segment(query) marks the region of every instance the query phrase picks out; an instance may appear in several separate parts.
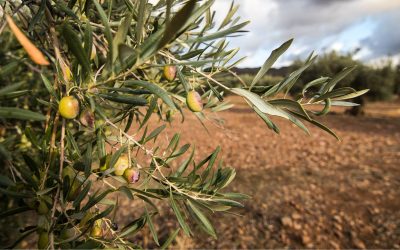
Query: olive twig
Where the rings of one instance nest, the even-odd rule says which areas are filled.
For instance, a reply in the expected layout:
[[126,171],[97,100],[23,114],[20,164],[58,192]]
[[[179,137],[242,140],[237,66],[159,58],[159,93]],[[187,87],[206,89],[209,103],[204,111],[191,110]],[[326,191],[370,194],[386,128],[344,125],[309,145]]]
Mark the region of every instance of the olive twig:
[[[63,180],[62,178],[62,174],[64,159],[64,147],[65,127],[65,119],[62,119],[61,139],[60,140],[60,154],[59,173],[59,179],[60,183],[58,185],[56,193],[54,198],[54,202],[51,215],[51,222],[50,224],[52,227],[55,220],[55,214],[58,203],[59,202],[60,188],[62,185]],[[54,234],[52,231],[50,234],[50,249],[54,249]]]
[[[187,67],[199,74],[213,82],[223,88],[229,91],[231,91],[231,89],[213,78],[206,74],[189,65],[185,66]],[[182,62],[181,61],[171,56],[166,53],[160,51],[159,53],[164,56],[171,59],[176,62],[178,63]]]
[[161,180],[156,176],[152,173],[151,176],[157,180],[162,182],[163,183],[164,183],[177,192],[185,196],[191,197],[192,198],[196,200],[212,201],[211,195],[208,195],[196,192],[190,191],[191,192],[186,192],[178,187],[167,179],[167,178],[163,173],[161,169],[161,166],[157,163],[156,158],[161,158],[156,156],[155,156],[152,151],[147,149],[141,144],[133,138],[133,137],[126,133],[113,123],[109,120],[107,118],[105,122],[114,128],[120,131],[122,135],[124,135],[127,139],[131,141],[146,153],[146,155],[147,155],[151,156],[152,160],[152,161],[155,165],[157,170],[160,174],[162,178],[162,180]]

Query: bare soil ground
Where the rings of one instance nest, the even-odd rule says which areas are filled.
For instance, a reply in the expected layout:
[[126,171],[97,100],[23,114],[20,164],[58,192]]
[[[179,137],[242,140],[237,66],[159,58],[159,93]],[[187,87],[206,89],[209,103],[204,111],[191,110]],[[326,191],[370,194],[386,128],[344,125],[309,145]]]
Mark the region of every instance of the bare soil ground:
[[[210,134],[203,128],[194,115],[188,112],[185,123],[181,124],[178,117],[168,129],[166,137],[171,138],[176,131],[182,133],[182,142],[195,144],[199,158],[206,156],[218,145],[222,146],[222,157],[226,165],[234,167],[237,171],[237,176],[228,190],[249,194],[252,198],[244,202],[245,208],[234,210],[239,216],[219,214],[212,215],[212,221],[218,234],[218,239],[214,239],[202,233],[192,225],[192,229],[197,233],[193,239],[180,234],[173,244],[174,248],[186,249],[191,248],[221,249],[300,248],[400,248],[400,103],[375,103],[367,107],[367,115],[363,117],[355,117],[344,115],[342,109],[336,109],[334,113],[320,120],[338,133],[342,140],[338,141],[323,131],[310,126],[311,136],[306,135],[303,131],[283,120],[275,120],[281,129],[281,135],[274,134],[240,99],[231,99],[237,105],[232,109],[218,115],[224,122],[218,125],[211,121],[205,122]],[[165,241],[169,234],[179,226],[168,204],[161,204],[160,215],[156,216],[155,223],[161,242]],[[120,200],[123,207],[120,211],[118,223],[121,227],[141,214],[143,204],[137,201]],[[138,244],[148,248],[156,247],[146,226],[141,234],[135,238]],[[33,246],[25,242],[20,245],[21,248]],[[153,126],[159,126],[158,121],[152,120]]]
[[[213,222],[219,235],[217,241],[203,234],[191,239],[182,235],[178,237],[175,248],[216,248],[220,249],[249,248],[400,248],[400,103],[385,104],[377,103],[368,107],[366,116],[360,117],[345,116],[339,108],[334,114],[323,117],[321,121],[338,133],[342,140],[338,141],[323,131],[312,127],[310,136],[286,121],[276,120],[281,130],[280,136],[275,134],[241,101],[234,99],[235,108],[219,115],[224,120],[223,129],[207,121],[210,134],[205,131],[195,117],[189,114],[185,123],[174,122],[175,127],[168,130],[170,136],[175,132],[182,132],[183,141],[195,144],[200,154],[204,156],[218,145],[223,146],[222,154],[225,164],[236,168],[237,176],[229,189],[251,195],[252,199],[245,202],[245,209],[235,210],[242,216],[214,215]],[[166,207],[164,216],[159,223],[164,224],[163,228],[176,224],[171,221],[171,214]],[[152,237],[146,234],[143,239],[145,243]]]

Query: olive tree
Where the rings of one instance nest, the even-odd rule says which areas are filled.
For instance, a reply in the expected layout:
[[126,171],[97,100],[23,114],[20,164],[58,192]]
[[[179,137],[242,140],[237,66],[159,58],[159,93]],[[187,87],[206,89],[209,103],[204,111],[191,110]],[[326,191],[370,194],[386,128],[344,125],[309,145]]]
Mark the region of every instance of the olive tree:
[[[325,115],[332,105],[352,106],[357,104],[346,101],[364,93],[350,88],[335,89],[335,85],[355,68],[347,68],[334,77],[321,77],[305,85],[297,100],[286,95],[298,78],[317,58],[312,53],[301,67],[277,83],[269,86],[259,86],[258,82],[292,43],[291,39],[274,50],[251,82],[244,82],[232,70],[241,60],[235,60],[238,49],[229,47],[228,37],[241,35],[248,22],[241,22],[236,13],[238,7],[232,4],[221,23],[216,23],[212,0],[160,0],[154,5],[145,0],[70,0],[1,1],[0,46],[0,120],[1,136],[0,149],[2,165],[0,180],[1,206],[1,217],[21,216],[25,213],[35,214],[24,226],[12,247],[32,233],[37,234],[38,248],[137,248],[140,243],[132,241],[132,237],[147,225],[155,243],[164,248],[169,245],[180,230],[173,231],[167,240],[160,241],[153,220],[157,216],[160,202],[168,203],[185,235],[194,236],[196,232],[191,225],[195,223],[206,232],[216,238],[216,233],[209,217],[210,213],[227,213],[233,207],[242,207],[241,200],[248,198],[245,194],[224,191],[235,177],[235,169],[225,166],[219,159],[219,146],[203,160],[195,161],[195,150],[188,144],[181,145],[179,134],[174,135],[165,146],[157,144],[168,122],[175,117],[183,120],[186,115],[195,115],[201,123],[211,113],[226,110],[232,106],[225,98],[226,94],[238,95],[243,98],[272,131],[279,133],[279,129],[271,117],[283,118],[309,133],[305,123],[317,126],[337,138],[334,132],[316,120],[318,116]],[[143,214],[121,225],[115,224],[120,199],[141,200]],[[242,86],[234,88],[227,87],[221,75],[231,74]],[[153,117],[159,117],[158,127],[150,127],[148,122]],[[321,111],[308,111],[311,105],[321,105]]]

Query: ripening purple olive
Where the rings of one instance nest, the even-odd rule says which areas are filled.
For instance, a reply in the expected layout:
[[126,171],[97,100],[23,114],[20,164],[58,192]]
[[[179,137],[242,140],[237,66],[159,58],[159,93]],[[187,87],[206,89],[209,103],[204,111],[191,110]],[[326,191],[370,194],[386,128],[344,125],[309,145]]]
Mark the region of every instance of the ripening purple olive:
[[170,65],[166,65],[168,66],[164,66],[163,74],[164,74],[165,79],[166,79],[171,82],[175,80],[176,76],[177,70],[176,66]]
[[201,97],[198,92],[194,91],[189,91],[186,98],[186,103],[189,109],[194,112],[201,112],[203,109],[203,104],[201,98]]
[[95,119],[94,114],[90,109],[85,109],[81,114],[79,119],[81,124],[86,127],[93,128],[94,128],[95,123]]
[[139,180],[140,176],[140,172],[139,171],[134,169],[135,168],[129,168],[125,170],[124,175],[125,179],[129,182],[127,183],[135,183]]
[[114,222],[111,224],[112,231],[113,230],[115,231],[118,230],[118,224]]

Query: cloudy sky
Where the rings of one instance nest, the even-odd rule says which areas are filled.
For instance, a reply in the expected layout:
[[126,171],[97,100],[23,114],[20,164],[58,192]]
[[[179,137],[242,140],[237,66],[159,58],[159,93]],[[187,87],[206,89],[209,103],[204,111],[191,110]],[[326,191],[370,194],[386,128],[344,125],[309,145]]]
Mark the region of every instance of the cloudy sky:
[[[398,60],[400,56],[400,0],[236,0],[235,3],[240,5],[238,13],[244,20],[252,21],[246,29],[250,32],[241,37],[231,39],[231,46],[241,47],[240,56],[249,56],[240,66],[244,67],[251,67],[260,66],[268,56],[271,51],[285,41],[291,38],[296,39],[286,54],[277,64],[282,65],[289,64],[294,58],[305,58],[313,49],[319,54],[334,50],[345,53],[361,49],[354,57],[373,64],[388,56],[395,56]],[[217,20],[222,20],[229,9],[232,0],[216,0],[214,8],[218,12]]]

